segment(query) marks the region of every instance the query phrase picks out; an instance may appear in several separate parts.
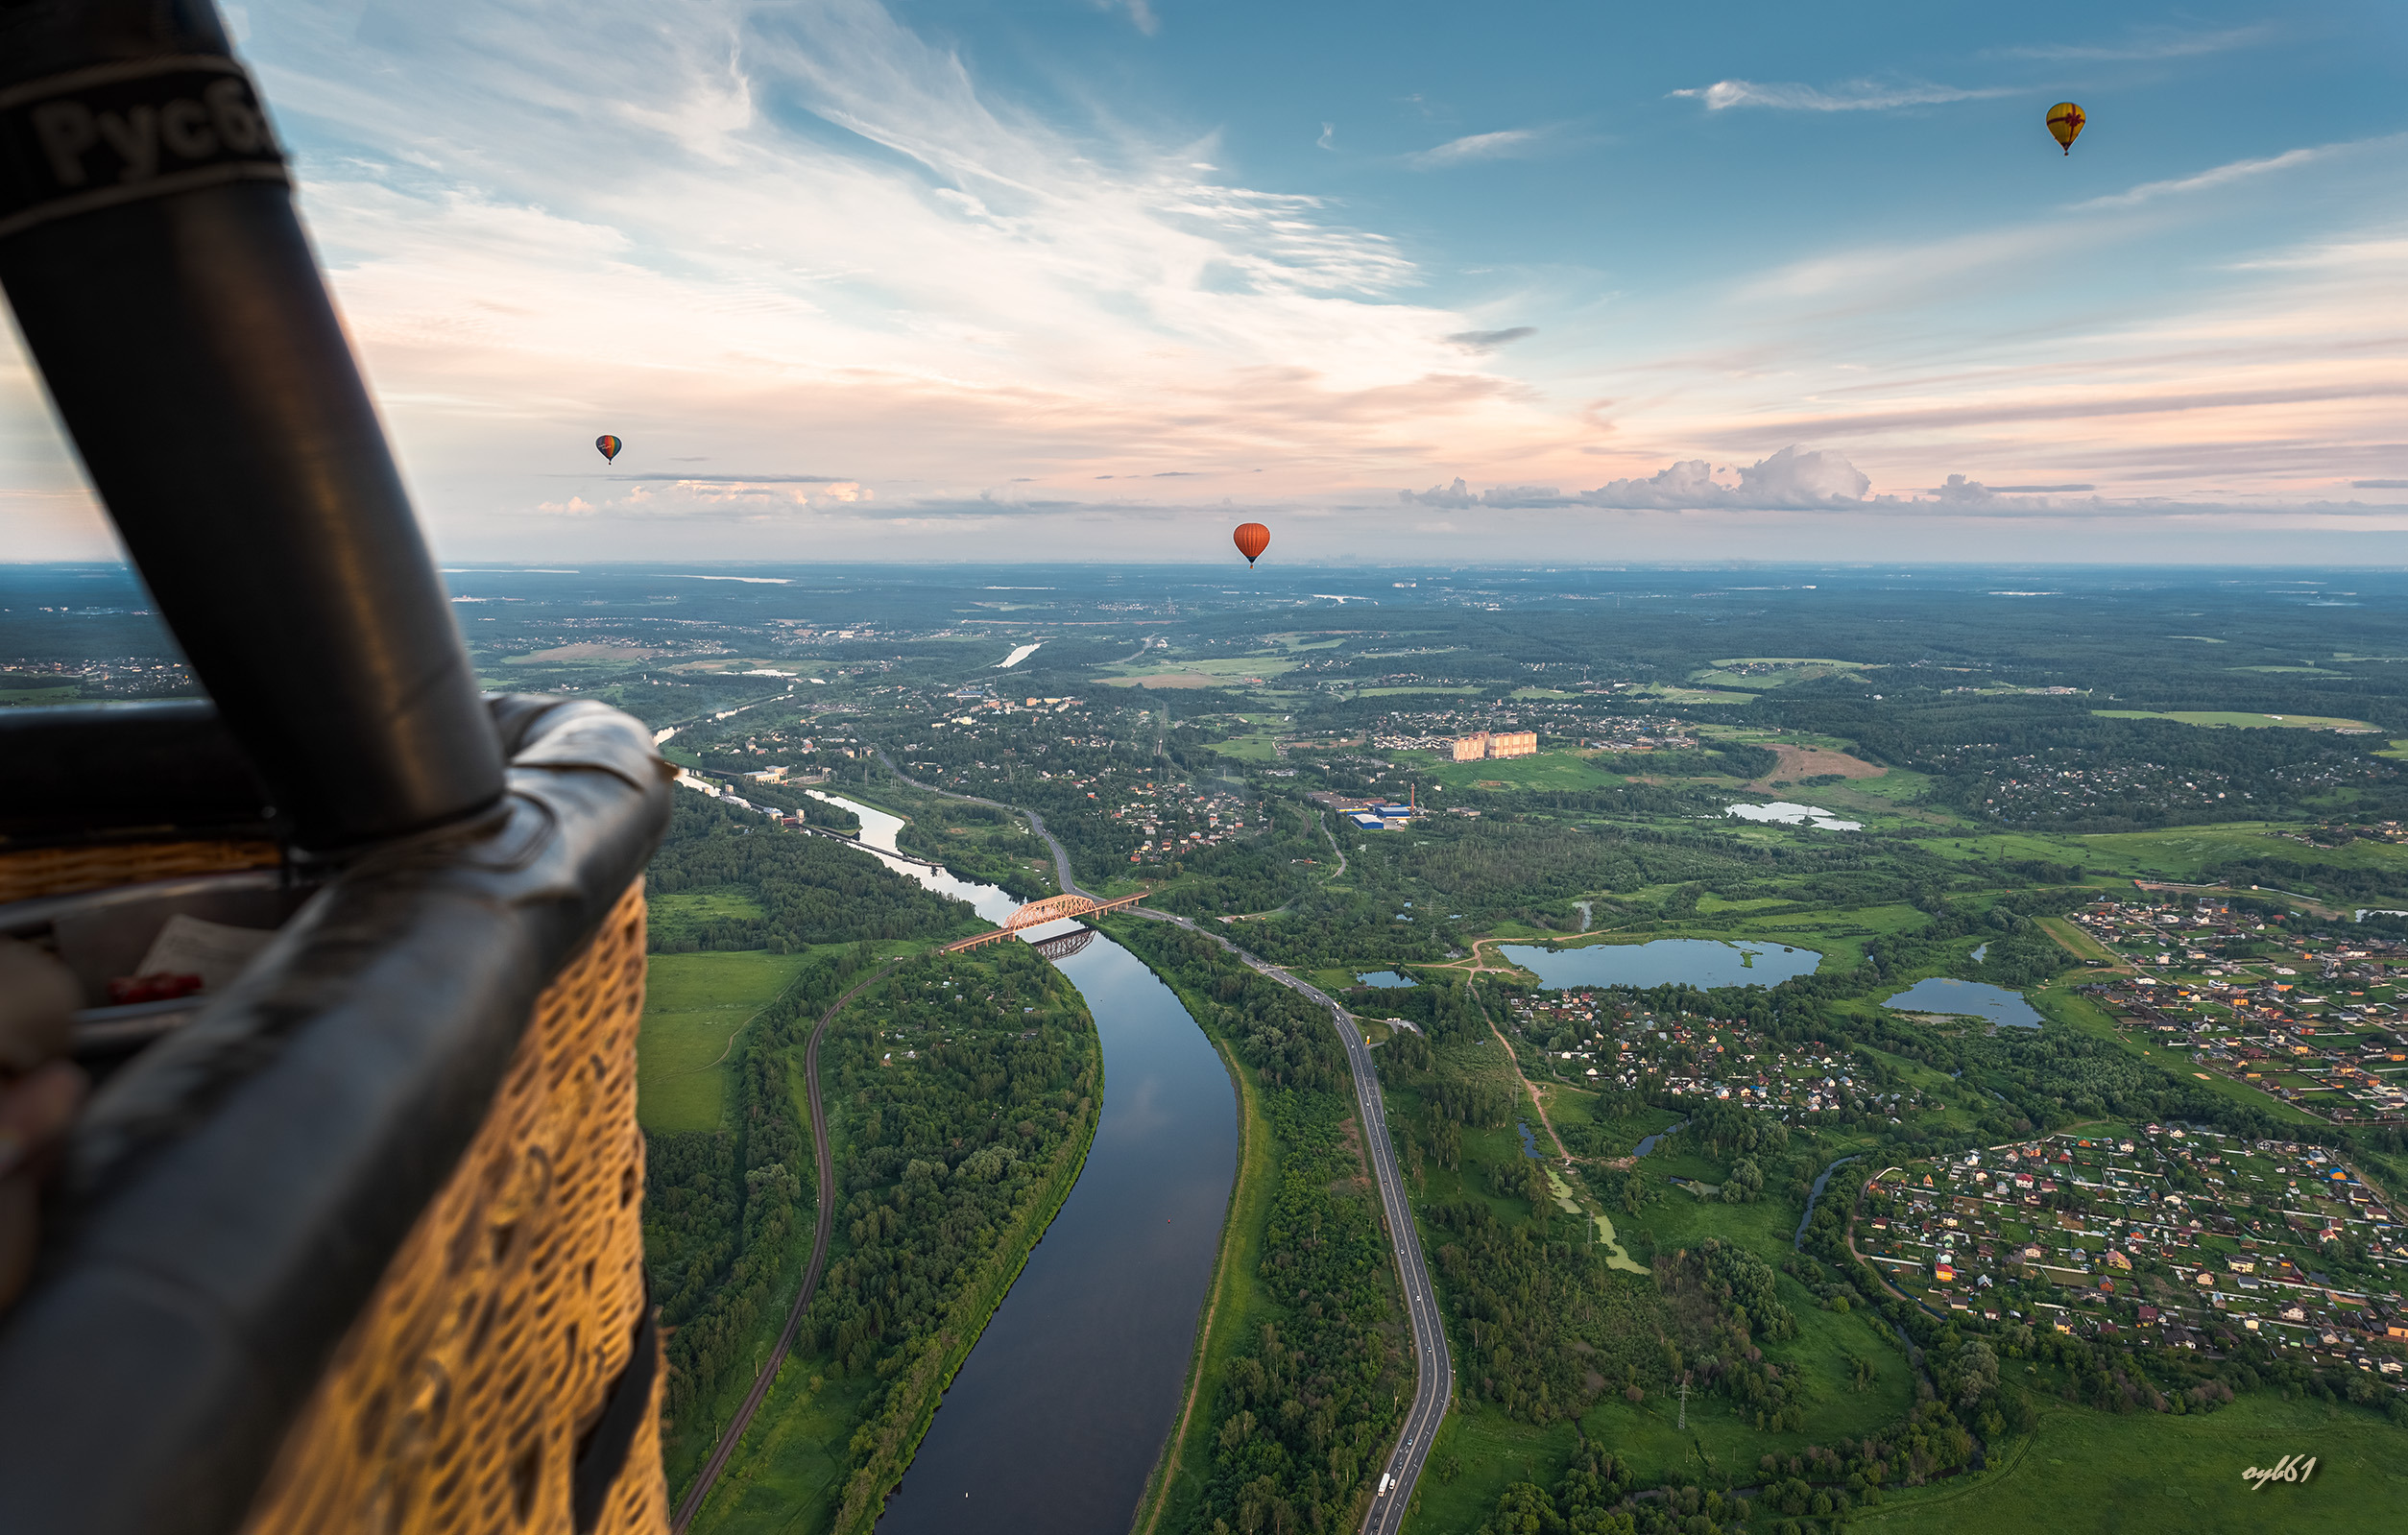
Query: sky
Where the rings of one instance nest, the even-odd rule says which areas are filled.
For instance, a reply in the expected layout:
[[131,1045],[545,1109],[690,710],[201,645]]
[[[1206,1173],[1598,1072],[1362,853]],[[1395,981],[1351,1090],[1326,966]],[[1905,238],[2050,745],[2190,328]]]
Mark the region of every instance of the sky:
[[[295,161],[301,208],[432,540],[445,559],[1223,561],[1236,521],[1268,523],[1274,560],[1324,563],[1847,559],[2408,564],[2408,11],[2392,0],[2035,8],[1866,4],[1257,3],[1253,0],[829,0],[750,5],[712,0],[252,0],[225,11]],[[12,331],[0,353],[0,559],[92,559],[114,547]],[[2059,99],[2090,117],[2070,156],[2043,126]]]

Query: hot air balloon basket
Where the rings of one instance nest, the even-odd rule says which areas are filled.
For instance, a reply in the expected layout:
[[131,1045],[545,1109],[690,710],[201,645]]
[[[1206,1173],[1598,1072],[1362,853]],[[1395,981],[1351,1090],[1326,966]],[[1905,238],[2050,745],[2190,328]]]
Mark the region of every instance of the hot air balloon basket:
[[[668,1529],[658,1422],[662,1371],[644,1276],[640,1216],[645,1147],[636,1117],[636,1045],[645,983],[645,908],[640,878],[626,890],[597,932],[542,992],[481,1128],[388,1265],[283,1443],[242,1527],[250,1535],[299,1535],[336,1528],[403,1535],[514,1535],[524,1530],[637,1535]],[[164,880],[277,868],[282,853],[274,842],[229,838],[42,848],[0,852],[0,904],[115,890]]]
[[244,840],[183,840],[40,847],[0,853],[0,904],[139,884],[183,876],[277,868],[282,861],[282,852],[273,841]]
[[[513,765],[506,804],[467,831],[433,833],[320,868],[301,862],[258,828],[69,833],[0,848],[0,935],[52,951],[84,989],[72,1049],[97,1085],[54,1169],[35,1282],[0,1310],[0,1413],[21,1460],[60,1468],[42,1486],[88,1489],[121,1467],[107,1518],[71,1490],[72,1527],[104,1530],[382,1531],[394,1535],[645,1535],[669,1528],[658,1421],[665,1370],[643,1262],[644,1139],[637,1121],[637,1045],[647,974],[643,868],[668,819],[669,784],[642,726],[590,701],[496,700]],[[259,933],[231,980],[207,982],[185,1015],[129,1044],[108,1030],[176,1010],[178,998],[125,1000],[117,984],[181,979],[151,961],[187,917],[217,936]]]
[[[644,1144],[635,1117],[636,1042],[644,991],[644,909],[640,882],[628,890],[601,930],[543,992],[486,1121],[441,1193],[419,1219],[286,1441],[245,1527],[250,1535],[303,1535],[331,1528],[469,1535],[587,1529],[627,1535],[668,1527],[658,1428],[659,1340],[649,1324],[640,1221]],[[615,1405],[635,1431],[611,1449],[617,1475],[598,1488],[579,1479]]]

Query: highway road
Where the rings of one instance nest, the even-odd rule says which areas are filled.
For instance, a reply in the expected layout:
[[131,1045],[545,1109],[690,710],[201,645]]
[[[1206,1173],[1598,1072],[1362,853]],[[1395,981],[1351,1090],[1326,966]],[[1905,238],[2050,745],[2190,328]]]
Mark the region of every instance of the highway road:
[[821,1042],[830,1022],[863,991],[913,957],[907,955],[889,961],[847,992],[825,1012],[812,1030],[807,1049],[806,1069],[807,1105],[817,1168],[817,1222],[813,1247],[804,1281],[773,1352],[737,1412],[713,1448],[711,1455],[674,1513],[671,1529],[682,1533],[693,1520],[765,1398],[788,1354],[825,1269],[831,1238],[835,1186],[831,1151],[823,1114],[819,1060]]
[[1432,1444],[1450,1403],[1453,1377],[1451,1355],[1386,1123],[1376,1066],[1353,1016],[1325,993],[1183,916],[1131,907],[1133,916],[1176,923],[1221,946],[1258,972],[1329,1009],[1347,1054],[1368,1153],[1397,1266],[1414,1349],[1416,1380],[1414,1400],[1383,1471],[1392,1479],[1387,1494],[1375,1497],[1362,1528],[1365,1535],[1394,1535],[1401,1527]]
[[[1173,923],[1215,942],[1259,972],[1329,1010],[1347,1055],[1367,1150],[1398,1271],[1413,1344],[1416,1383],[1414,1400],[1383,1472],[1391,1479],[1387,1494],[1374,1497],[1362,1529],[1365,1535],[1393,1535],[1401,1528],[1432,1444],[1450,1403],[1453,1378],[1451,1354],[1386,1123],[1376,1066],[1352,1014],[1325,993],[1185,917],[1133,906],[1133,916]],[[1035,833],[1047,841],[1056,861],[1059,888],[1066,894],[1089,894],[1076,885],[1068,852],[1034,809],[951,793],[910,779],[880,752],[880,759],[899,779],[927,791],[1026,815]],[[814,1084],[812,1100],[816,1137],[817,1095]]]

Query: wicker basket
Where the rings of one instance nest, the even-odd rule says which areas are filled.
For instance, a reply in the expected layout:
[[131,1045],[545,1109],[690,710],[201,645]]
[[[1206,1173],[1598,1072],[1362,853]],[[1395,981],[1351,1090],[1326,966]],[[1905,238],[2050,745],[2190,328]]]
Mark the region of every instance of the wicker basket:
[[[578,1443],[601,1415],[607,1391],[626,1371],[646,1301],[640,1223],[644,1144],[636,1123],[636,1042],[645,985],[644,909],[640,882],[627,891],[604,927],[545,991],[487,1120],[443,1192],[420,1219],[287,1441],[245,1529],[256,1535],[354,1530],[433,1535],[571,1529],[570,1471]],[[656,1369],[640,1428],[594,1528],[617,1535],[666,1529],[665,1492],[659,1447]]]
[[[223,1523],[255,1535],[303,1535],[329,1530],[490,1535],[664,1532],[669,1526],[658,1427],[662,1368],[644,1274],[641,1219],[645,1146],[636,1119],[637,1040],[645,986],[645,911],[640,875],[623,884],[651,833],[629,852],[626,811],[612,810],[614,904],[581,898],[599,923],[549,972],[474,1130],[392,1253],[309,1388],[245,1482],[239,1470]],[[276,867],[283,855],[275,843],[236,837],[0,850],[0,898],[20,902],[70,896],[122,900],[132,886]],[[600,709],[570,704],[548,717],[564,726],[530,749],[513,784],[554,809],[534,823],[577,827],[577,805],[624,803],[635,770],[593,746]],[[6,1376],[0,1372],[0,1423],[11,1423]],[[659,782],[639,798],[665,798]]]

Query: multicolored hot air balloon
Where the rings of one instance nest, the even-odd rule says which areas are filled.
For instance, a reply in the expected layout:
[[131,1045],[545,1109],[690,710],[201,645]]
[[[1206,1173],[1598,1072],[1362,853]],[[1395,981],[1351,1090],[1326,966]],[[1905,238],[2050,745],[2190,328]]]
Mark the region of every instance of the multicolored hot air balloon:
[[614,461],[623,445],[620,439],[613,435],[605,434],[595,440],[595,447],[605,458],[607,463]]
[[2051,108],[2047,114],[2046,122],[2049,132],[2068,156],[2073,143],[2083,131],[2086,122],[2086,115],[2081,107],[2071,102],[2061,102]]
[[1250,566],[1266,548],[1270,540],[1269,530],[1262,524],[1250,522],[1240,525],[1234,532],[1233,540],[1236,546],[1247,559]]

